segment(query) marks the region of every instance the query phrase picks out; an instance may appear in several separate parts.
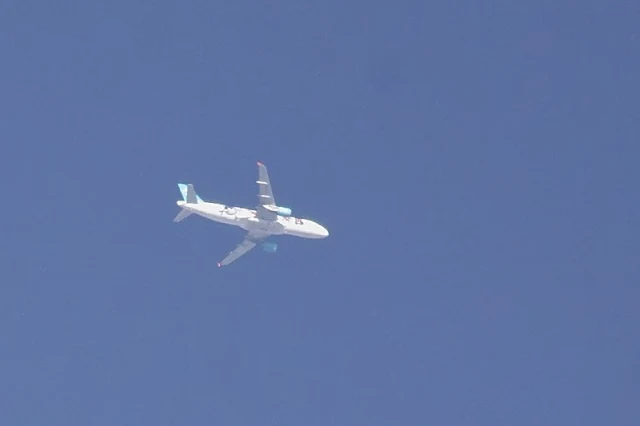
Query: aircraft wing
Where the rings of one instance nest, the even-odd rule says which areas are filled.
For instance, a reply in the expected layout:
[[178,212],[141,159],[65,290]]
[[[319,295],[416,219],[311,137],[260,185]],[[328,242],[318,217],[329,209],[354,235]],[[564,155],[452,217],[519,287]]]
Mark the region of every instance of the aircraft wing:
[[260,219],[267,220],[276,220],[278,215],[263,206],[276,205],[267,169],[265,165],[259,162],[258,163],[258,179],[256,182],[259,187],[259,194],[258,192],[259,203],[257,209],[257,215]]
[[269,234],[254,232],[249,231],[246,235],[244,239],[241,243],[237,245],[235,249],[230,252],[223,260],[218,263],[218,267],[225,266],[233,262],[254,248],[257,244],[261,242],[269,236]]

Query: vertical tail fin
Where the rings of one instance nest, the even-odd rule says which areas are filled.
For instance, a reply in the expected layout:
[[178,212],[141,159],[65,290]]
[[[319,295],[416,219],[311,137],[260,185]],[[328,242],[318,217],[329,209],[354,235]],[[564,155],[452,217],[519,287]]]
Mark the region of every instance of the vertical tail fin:
[[191,204],[204,202],[200,197],[199,197],[195,191],[193,184],[187,184],[179,183],[178,186],[184,201]]
[[[193,184],[187,184],[179,183],[178,186],[184,201],[188,204],[194,204],[201,203],[204,201],[196,194]],[[176,223],[181,221],[190,216],[193,212],[191,210],[183,208],[182,206],[181,210],[173,220]],[[182,204],[178,201],[178,205]]]

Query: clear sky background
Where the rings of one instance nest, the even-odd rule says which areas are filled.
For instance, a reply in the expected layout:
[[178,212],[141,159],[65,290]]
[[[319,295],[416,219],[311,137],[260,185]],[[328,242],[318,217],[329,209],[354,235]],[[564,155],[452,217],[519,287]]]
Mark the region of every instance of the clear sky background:
[[[499,425],[640,425],[639,255],[640,5],[635,1],[274,1],[146,0],[108,1],[0,1],[0,174],[4,189],[0,221],[0,424],[9,426],[216,425],[276,426]],[[332,236],[319,241],[282,237],[277,255],[255,250],[225,269],[215,265],[242,240],[243,231],[195,217],[174,225],[179,182],[192,182],[204,199],[244,206],[256,205],[258,159],[268,166],[277,202],[327,226]]]

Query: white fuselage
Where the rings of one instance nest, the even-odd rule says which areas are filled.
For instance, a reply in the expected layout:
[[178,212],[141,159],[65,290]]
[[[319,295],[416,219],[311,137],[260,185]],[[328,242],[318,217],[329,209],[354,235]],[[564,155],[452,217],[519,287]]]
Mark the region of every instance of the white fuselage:
[[277,220],[271,221],[259,219],[256,215],[256,210],[239,207],[232,207],[221,204],[208,202],[192,203],[188,203],[182,201],[177,201],[177,205],[184,209],[191,211],[195,214],[214,221],[230,225],[238,226],[247,231],[260,231],[274,235],[289,235],[304,238],[317,239],[326,238],[329,234],[327,229],[321,225],[309,219],[302,219],[291,216],[286,217],[278,215]]

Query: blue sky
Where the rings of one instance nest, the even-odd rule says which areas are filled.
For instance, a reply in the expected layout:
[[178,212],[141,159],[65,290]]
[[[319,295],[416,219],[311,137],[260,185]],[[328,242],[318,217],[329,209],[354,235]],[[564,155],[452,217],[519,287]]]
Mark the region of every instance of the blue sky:
[[[5,187],[0,254],[0,423],[10,425],[308,425],[636,425],[640,420],[636,399],[640,392],[638,195],[640,114],[640,7],[629,1],[429,2],[129,0],[108,2],[4,0],[0,5],[0,171]],[[177,182],[192,182],[204,199],[245,206],[255,204],[257,160],[267,164],[278,202],[329,227],[331,237],[318,241],[282,237],[277,255],[255,250],[225,269],[215,264],[242,239],[242,231],[194,217],[175,225]]]

